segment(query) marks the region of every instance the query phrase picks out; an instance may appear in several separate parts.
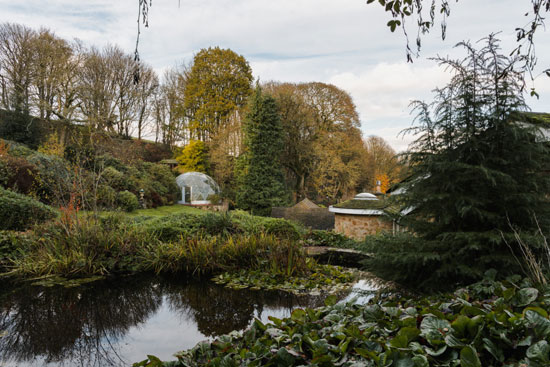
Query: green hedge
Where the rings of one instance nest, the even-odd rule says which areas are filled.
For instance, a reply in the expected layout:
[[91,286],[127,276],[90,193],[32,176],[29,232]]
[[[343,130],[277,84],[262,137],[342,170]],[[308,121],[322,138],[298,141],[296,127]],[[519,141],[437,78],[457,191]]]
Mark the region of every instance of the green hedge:
[[0,230],[24,230],[37,223],[43,222],[56,216],[56,212],[50,207],[41,203],[33,198],[7,190],[0,188]]

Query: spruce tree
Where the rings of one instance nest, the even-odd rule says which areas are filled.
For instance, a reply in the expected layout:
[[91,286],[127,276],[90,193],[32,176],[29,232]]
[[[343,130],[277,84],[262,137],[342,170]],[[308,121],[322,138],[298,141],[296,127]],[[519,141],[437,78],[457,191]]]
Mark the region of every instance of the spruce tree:
[[[548,198],[550,190],[550,176],[546,173],[550,163],[550,150],[547,143],[539,141],[534,127],[529,127],[521,121],[525,107],[522,75],[514,70],[514,60],[499,54],[498,41],[491,35],[482,50],[477,50],[468,43],[461,43],[469,55],[462,60],[436,59],[439,63],[453,71],[452,79],[446,87],[437,90],[433,103],[415,102],[418,125],[411,130],[419,136],[407,154],[412,174],[407,182],[404,194],[396,196],[403,207],[415,210],[401,220],[416,236],[405,245],[387,246],[371,264],[378,272],[404,283],[431,287],[453,283],[466,283],[480,278],[487,269],[494,268],[503,274],[521,271],[517,259],[521,259],[521,251],[513,237],[513,229],[527,236],[537,232],[540,224],[544,230],[549,227],[550,209]],[[530,245],[537,246],[536,237],[530,237]]]
[[239,207],[258,215],[269,215],[272,207],[285,204],[288,196],[284,184],[284,179],[279,158],[283,147],[282,127],[275,99],[270,96],[262,94],[261,90],[258,86],[249,104],[249,111],[246,117],[244,126],[246,151],[245,158],[246,167],[242,168],[242,178],[237,197],[237,203]]

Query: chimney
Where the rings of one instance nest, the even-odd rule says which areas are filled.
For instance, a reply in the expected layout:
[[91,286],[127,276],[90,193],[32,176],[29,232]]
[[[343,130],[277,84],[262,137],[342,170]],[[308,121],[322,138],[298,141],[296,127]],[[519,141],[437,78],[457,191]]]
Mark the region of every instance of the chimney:
[[375,194],[382,194],[381,189],[381,182],[382,181],[378,180],[377,179],[376,184]]

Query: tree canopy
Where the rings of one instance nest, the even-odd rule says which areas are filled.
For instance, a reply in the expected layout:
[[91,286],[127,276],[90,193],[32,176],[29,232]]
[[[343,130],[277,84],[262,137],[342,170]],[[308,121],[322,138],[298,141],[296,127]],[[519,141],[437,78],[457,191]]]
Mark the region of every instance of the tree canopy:
[[251,68],[245,58],[228,49],[215,48],[201,49],[195,56],[189,73],[185,87],[183,105],[185,116],[189,121],[189,131],[192,137],[207,142],[237,109],[243,107],[252,91],[251,85],[253,80]]

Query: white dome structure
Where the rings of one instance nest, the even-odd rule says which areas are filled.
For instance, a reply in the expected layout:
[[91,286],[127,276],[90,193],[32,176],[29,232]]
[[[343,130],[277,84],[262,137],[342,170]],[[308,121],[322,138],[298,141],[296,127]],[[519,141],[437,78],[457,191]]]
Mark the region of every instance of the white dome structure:
[[375,195],[370,193],[365,192],[363,193],[357,194],[354,198],[354,200],[378,200],[378,199]]
[[211,195],[216,195],[220,193],[220,189],[217,183],[208,175],[198,172],[188,172],[177,176],[176,182],[182,193],[182,199],[178,202],[182,204],[201,205],[210,204],[208,197]]

